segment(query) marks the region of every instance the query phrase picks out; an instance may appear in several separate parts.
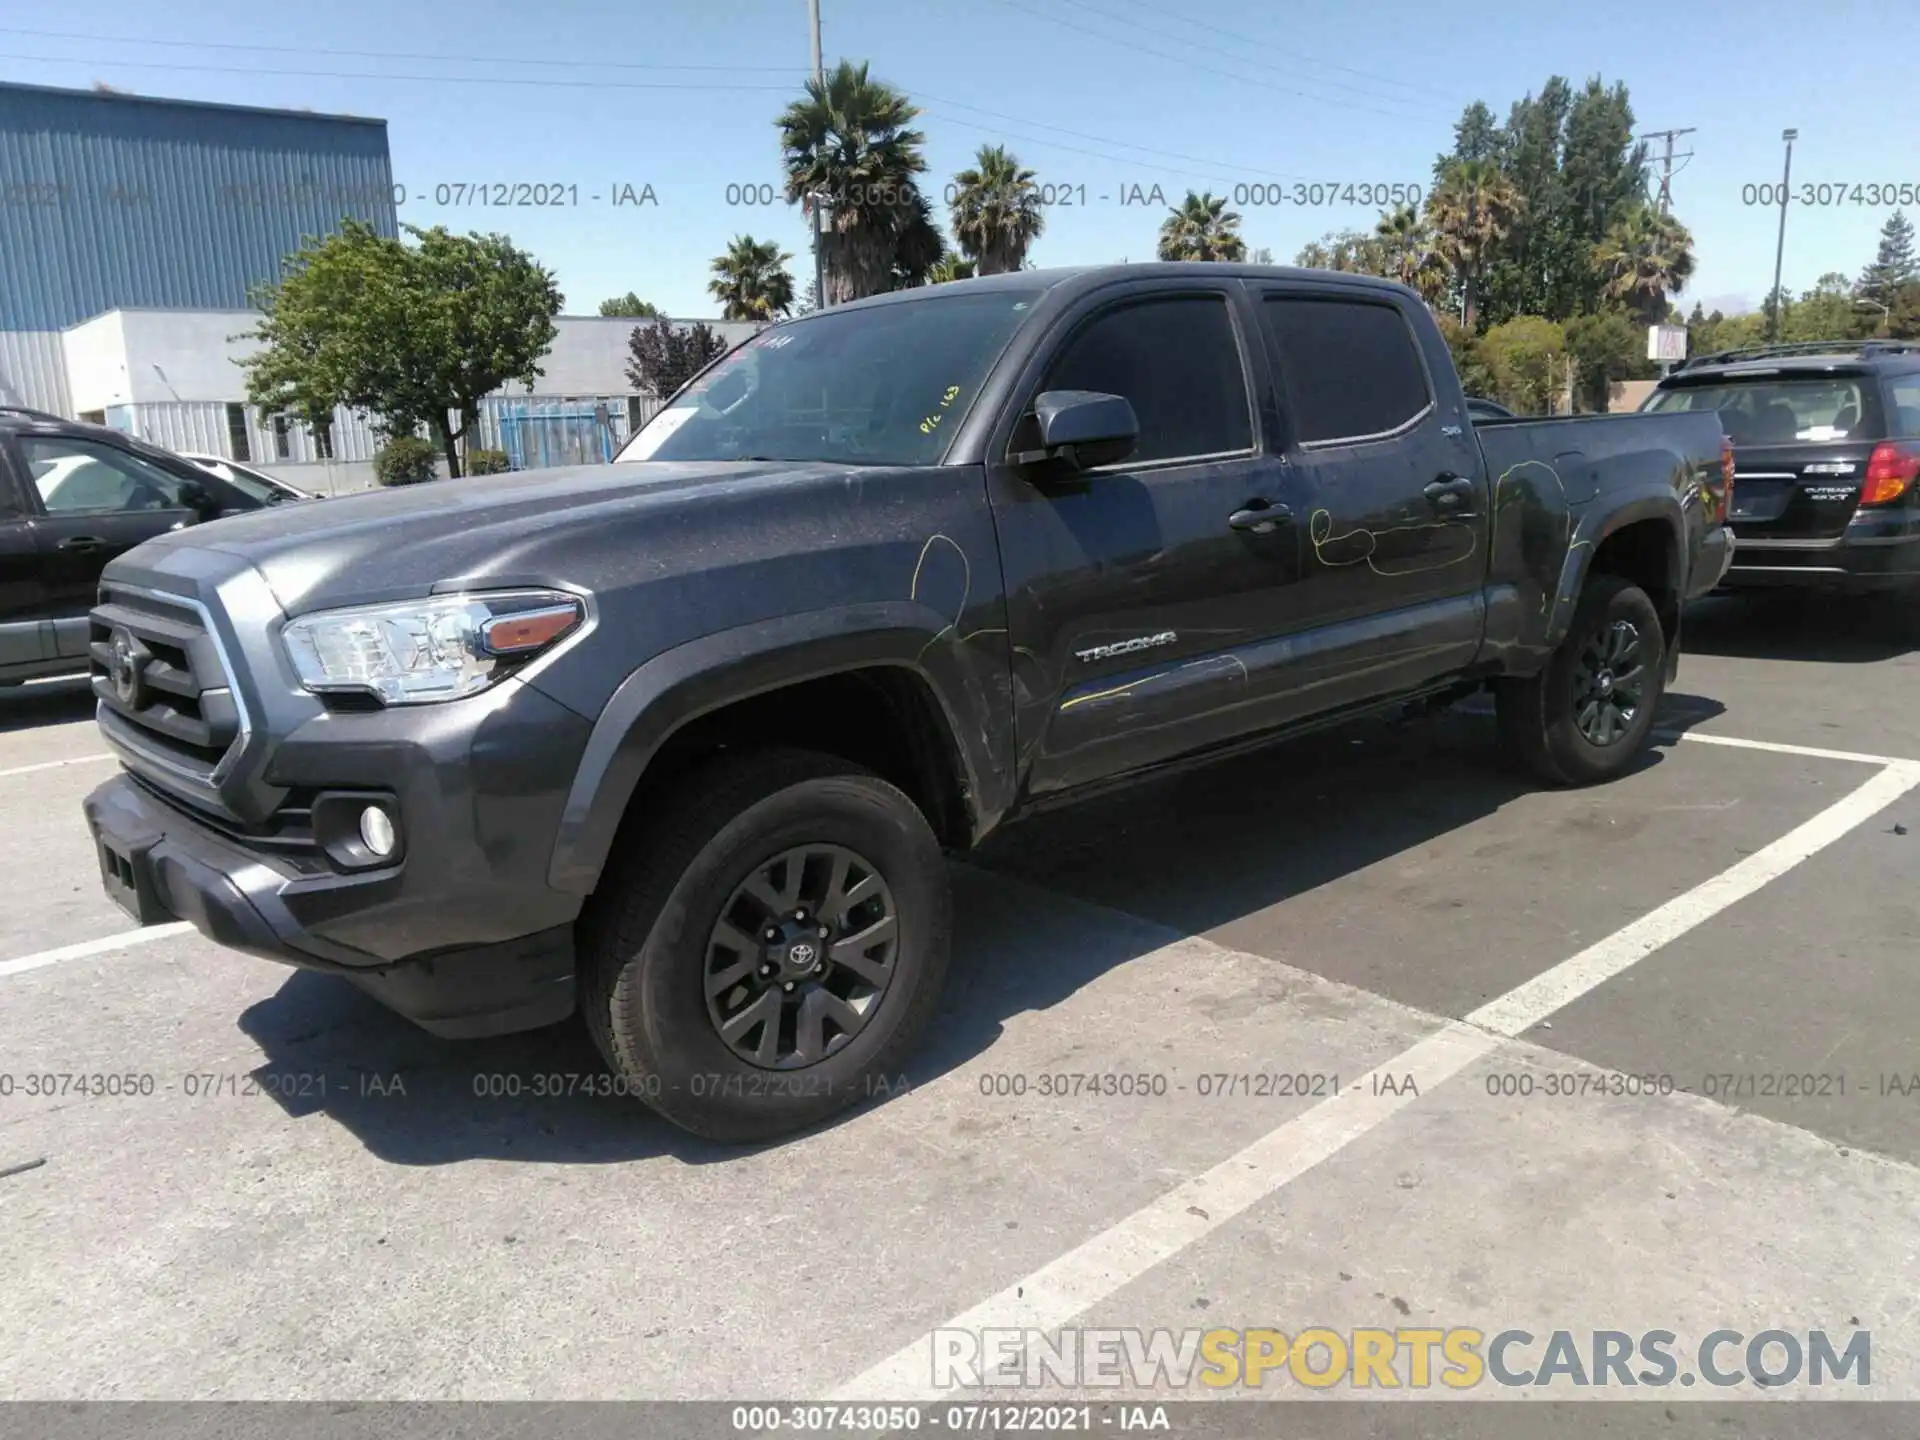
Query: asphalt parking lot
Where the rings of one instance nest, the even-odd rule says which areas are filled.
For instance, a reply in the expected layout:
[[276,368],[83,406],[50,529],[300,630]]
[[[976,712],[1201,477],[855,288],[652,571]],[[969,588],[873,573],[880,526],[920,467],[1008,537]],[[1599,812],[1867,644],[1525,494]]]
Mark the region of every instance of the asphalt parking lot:
[[[78,682],[0,691],[0,1077],[0,1174],[0,1224],[0,1396],[13,1399],[706,1399],[927,1396],[935,1333],[1011,1327],[1393,1328],[1871,1333],[1872,1384],[1843,1398],[1920,1399],[1920,655],[1920,632],[1891,609],[1711,599],[1688,616],[1688,651],[1657,749],[1635,774],[1593,791],[1538,792],[1501,767],[1491,721],[1474,711],[1331,733],[1023,825],[954,870],[960,925],[947,1003],[896,1095],[803,1139],[742,1152],[699,1143],[620,1099],[533,1095],[537,1077],[600,1069],[575,1027],[481,1043],[432,1040],[338,982],[223,952],[189,931],[125,943],[128,921],[102,894],[78,802],[108,771]],[[29,1075],[152,1076],[151,1094],[27,1094]],[[1133,1077],[1058,1095],[1043,1076]],[[1278,1372],[1259,1394],[1304,1394]],[[1649,1404],[1709,1398],[1675,1386]]]

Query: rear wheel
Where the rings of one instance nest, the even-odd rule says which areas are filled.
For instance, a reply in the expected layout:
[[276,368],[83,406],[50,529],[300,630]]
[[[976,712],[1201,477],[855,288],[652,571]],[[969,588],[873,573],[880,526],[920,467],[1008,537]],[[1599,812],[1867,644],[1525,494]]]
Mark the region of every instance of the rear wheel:
[[1629,767],[1648,744],[1665,681],[1666,649],[1658,612],[1644,591],[1624,577],[1604,574],[1591,576],[1575,611],[1567,637],[1538,675],[1498,682],[1495,700],[1503,738],[1517,759],[1532,773],[1556,785],[1588,784],[1611,779]]
[[581,924],[582,1008],[603,1055],[627,1088],[677,1124],[711,1138],[745,1142],[785,1135],[887,1092],[939,997],[951,930],[947,878],[939,842],[912,799],[876,775],[835,757],[785,750],[728,757],[694,773],[624,840]]

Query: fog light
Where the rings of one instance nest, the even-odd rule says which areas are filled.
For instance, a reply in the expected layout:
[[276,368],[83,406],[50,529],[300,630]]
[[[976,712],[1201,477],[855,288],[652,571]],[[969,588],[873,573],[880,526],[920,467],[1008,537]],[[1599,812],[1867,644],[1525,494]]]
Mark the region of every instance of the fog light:
[[359,830],[362,841],[373,855],[383,858],[393,853],[396,842],[396,834],[393,822],[386,810],[376,805],[369,805],[362,811],[359,822]]

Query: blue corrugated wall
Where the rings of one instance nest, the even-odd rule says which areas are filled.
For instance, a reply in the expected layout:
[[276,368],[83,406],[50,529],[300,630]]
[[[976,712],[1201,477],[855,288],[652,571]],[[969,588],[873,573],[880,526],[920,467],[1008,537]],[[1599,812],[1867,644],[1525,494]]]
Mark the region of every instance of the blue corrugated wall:
[[391,236],[397,229],[385,122],[152,99],[117,94],[0,84],[0,331],[59,330],[116,307],[245,308],[252,285],[277,278],[282,257],[352,216]]

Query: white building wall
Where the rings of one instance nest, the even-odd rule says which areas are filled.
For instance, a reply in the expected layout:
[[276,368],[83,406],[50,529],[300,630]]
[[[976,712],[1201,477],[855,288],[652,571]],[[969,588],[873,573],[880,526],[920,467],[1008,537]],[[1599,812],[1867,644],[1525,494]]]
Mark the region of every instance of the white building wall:
[[[256,312],[127,309],[108,312],[61,333],[0,333],[0,404],[22,404],[70,415],[107,411],[112,424],[169,449],[244,459],[298,484],[327,494],[371,484],[371,461],[378,447],[371,418],[339,409],[331,430],[331,456],[323,456],[317,437],[298,422],[279,425],[246,402],[243,362],[261,347],[248,333],[260,322]],[[557,408],[584,410],[606,404],[616,446],[659,407],[657,399],[640,394],[627,379],[630,336],[642,322],[628,317],[557,317],[555,341],[541,361],[542,373],[533,387],[509,385],[482,401],[476,445],[505,450],[500,420],[504,414]],[[755,322],[675,320],[677,326],[705,323],[731,348],[763,327]],[[246,433],[244,456],[232,440],[236,417]]]

